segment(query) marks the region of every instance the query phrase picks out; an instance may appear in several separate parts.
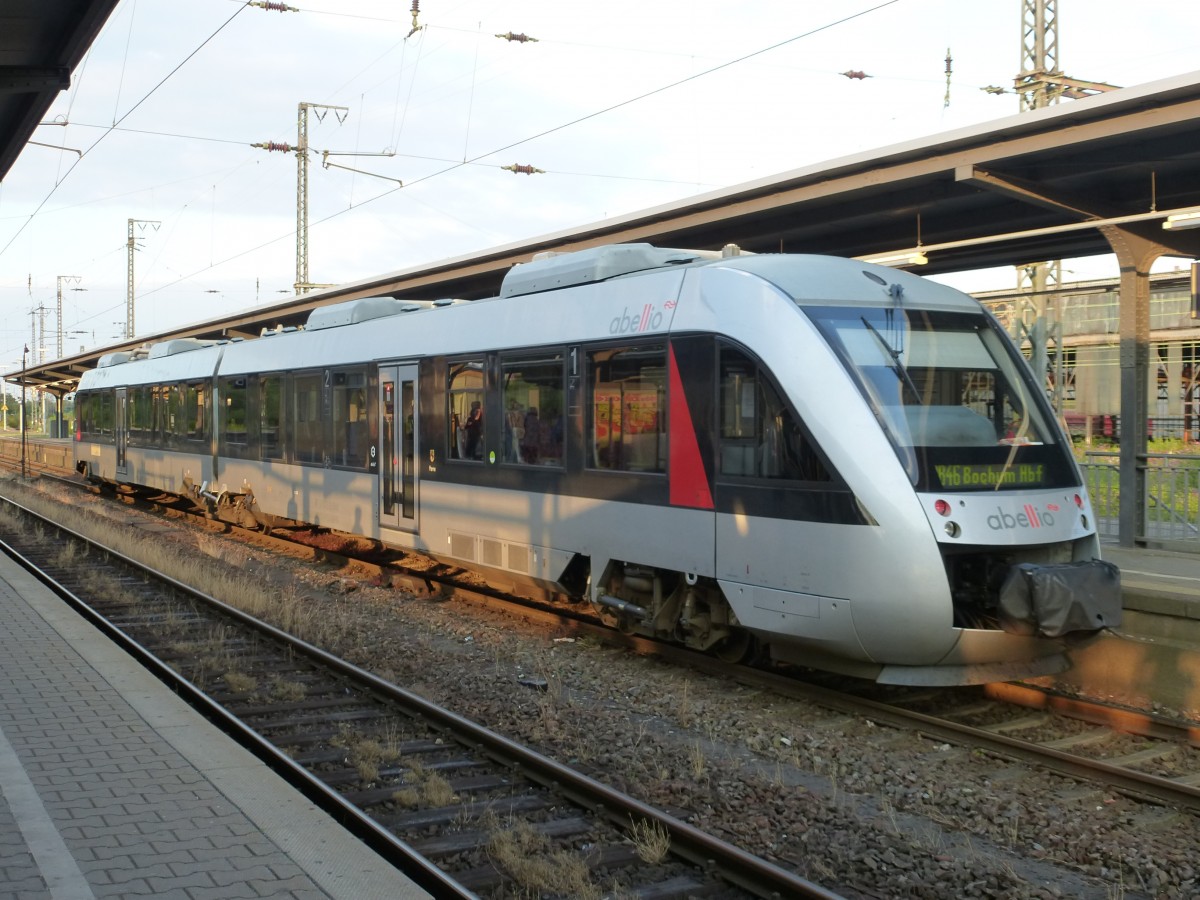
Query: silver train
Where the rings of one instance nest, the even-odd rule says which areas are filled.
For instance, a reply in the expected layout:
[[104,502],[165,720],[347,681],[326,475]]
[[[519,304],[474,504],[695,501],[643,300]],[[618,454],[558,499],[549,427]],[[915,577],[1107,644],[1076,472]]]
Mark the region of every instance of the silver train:
[[1023,359],[991,317],[971,297],[908,273],[836,257],[689,252],[628,243],[542,257],[510,269],[496,298],[469,302],[365,298],[315,310],[303,329],[275,329],[254,340],[209,343],[176,340],[109,356],[82,377],[77,394],[76,467],[92,479],[192,495],[217,515],[254,525],[302,522],[364,536],[478,571],[497,585],[589,602],[615,626],[736,659],[755,649],[783,661],[897,684],[965,684],[1061,671],[1068,647],[1120,622],[1119,572],[1100,557],[1092,507],[1065,438]]

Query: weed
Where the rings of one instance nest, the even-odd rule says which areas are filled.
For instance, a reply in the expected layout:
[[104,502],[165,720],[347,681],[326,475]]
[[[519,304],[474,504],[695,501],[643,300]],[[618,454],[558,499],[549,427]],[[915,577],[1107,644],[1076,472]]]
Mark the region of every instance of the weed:
[[651,864],[658,864],[666,858],[670,848],[670,836],[665,827],[659,823],[646,820],[641,820],[632,822],[631,835],[637,854],[642,861]]
[[425,807],[435,808],[448,806],[458,801],[458,797],[447,780],[437,772],[427,772],[418,764],[409,764],[409,770],[411,782],[405,787],[397,790],[392,796],[393,801],[400,805],[411,808]]
[[257,679],[251,676],[235,671],[228,671],[223,676],[226,685],[231,692],[239,694],[253,694],[257,689]]
[[683,727],[690,727],[692,716],[692,712],[690,698],[690,681],[685,680],[683,684],[683,688],[681,692],[677,708],[677,715],[679,723]]
[[307,692],[305,686],[299,682],[287,681],[277,677],[271,681],[270,693],[272,697],[281,702],[298,702],[304,699]]
[[79,546],[73,541],[69,541],[61,546],[53,561],[54,565],[63,568],[71,568],[76,564],[79,554]]
[[705,773],[707,762],[704,751],[699,741],[697,741],[689,748],[689,757],[693,778],[698,781]]
[[442,776],[436,772],[427,774],[422,784],[422,793],[424,801],[431,807],[440,807],[449,805],[459,800],[449,782]]
[[493,833],[488,843],[488,852],[496,865],[510,874],[520,887],[537,895],[552,894],[575,897],[584,900],[600,900],[604,892],[590,880],[587,864],[582,858],[570,852],[549,850],[547,839],[528,824],[521,822],[513,828]]

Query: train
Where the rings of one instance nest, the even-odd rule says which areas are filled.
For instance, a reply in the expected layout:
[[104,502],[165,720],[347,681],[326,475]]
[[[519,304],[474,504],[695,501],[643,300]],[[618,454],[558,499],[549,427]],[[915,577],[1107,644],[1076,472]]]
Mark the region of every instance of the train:
[[896,685],[959,685],[1056,673],[1069,667],[1069,651],[1121,622],[1120,572],[1101,557],[1094,513],[1068,440],[1024,359],[991,315],[965,293],[905,271],[829,256],[685,250],[630,243],[539,255],[506,271],[496,296],[480,300],[365,297],[316,308],[302,328],[270,328],[254,339],[169,340],[106,355],[81,377],[76,394],[75,467],[90,480],[188,495],[213,514],[257,528],[295,522],[360,536],[470,570],[504,589],[591,607],[614,627],[738,661],[748,656]]

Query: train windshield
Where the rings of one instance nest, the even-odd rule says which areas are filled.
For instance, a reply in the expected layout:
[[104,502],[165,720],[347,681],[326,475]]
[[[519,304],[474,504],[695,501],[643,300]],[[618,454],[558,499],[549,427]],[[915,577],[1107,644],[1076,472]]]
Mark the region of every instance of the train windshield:
[[896,450],[918,491],[970,491],[1055,487],[1078,484],[1075,469],[1044,397],[1038,391],[1009,338],[983,313],[943,312],[889,308],[838,307],[806,310],[846,364]]

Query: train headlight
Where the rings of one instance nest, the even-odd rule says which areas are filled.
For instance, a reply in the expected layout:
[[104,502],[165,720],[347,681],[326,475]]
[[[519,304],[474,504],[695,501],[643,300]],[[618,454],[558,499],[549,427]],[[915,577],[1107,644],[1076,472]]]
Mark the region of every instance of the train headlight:
[[955,522],[951,521],[945,524],[945,531],[948,536],[952,538],[957,538],[961,533],[960,526]]
[[934,508],[938,514],[944,517],[949,515],[951,511],[951,504],[943,499],[939,499],[935,501]]

